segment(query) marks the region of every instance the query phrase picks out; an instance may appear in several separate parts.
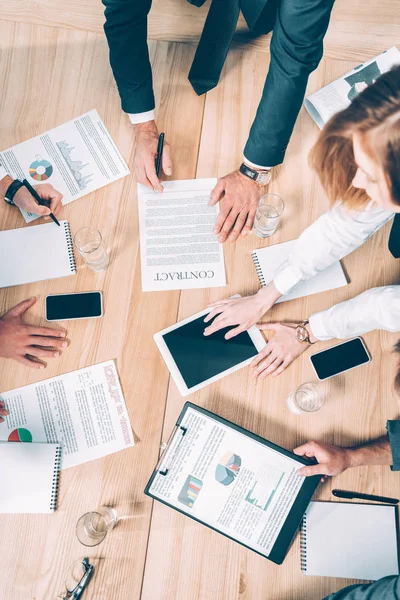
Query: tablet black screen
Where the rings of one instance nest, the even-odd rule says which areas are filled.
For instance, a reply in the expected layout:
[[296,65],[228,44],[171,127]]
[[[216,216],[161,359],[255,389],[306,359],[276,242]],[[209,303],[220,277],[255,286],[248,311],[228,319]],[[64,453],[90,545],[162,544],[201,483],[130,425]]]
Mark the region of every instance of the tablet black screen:
[[209,336],[203,336],[204,329],[211,323],[204,324],[205,315],[196,319],[162,336],[176,364],[187,387],[191,388],[231,368],[252,357],[256,356],[258,352],[248,333],[244,332],[229,340],[225,340],[224,336],[231,328],[224,328]]

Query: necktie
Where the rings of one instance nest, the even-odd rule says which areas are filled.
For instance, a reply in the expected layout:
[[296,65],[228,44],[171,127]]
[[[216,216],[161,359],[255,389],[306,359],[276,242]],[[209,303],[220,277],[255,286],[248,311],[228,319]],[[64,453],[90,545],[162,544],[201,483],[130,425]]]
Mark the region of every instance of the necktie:
[[396,258],[400,258],[400,214],[396,214],[394,218],[393,224],[391,230],[389,238],[389,249],[392,255]]

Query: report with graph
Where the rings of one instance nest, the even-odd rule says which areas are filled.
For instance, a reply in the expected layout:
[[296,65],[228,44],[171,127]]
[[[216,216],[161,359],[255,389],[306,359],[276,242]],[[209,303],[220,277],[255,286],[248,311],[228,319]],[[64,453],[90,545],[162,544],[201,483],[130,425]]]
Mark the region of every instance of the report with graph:
[[191,403],[186,403],[166,448],[144,492],[229,537],[277,563],[282,562],[303,514],[318,483],[318,478],[304,478],[298,474],[298,469],[310,462],[214,414]]

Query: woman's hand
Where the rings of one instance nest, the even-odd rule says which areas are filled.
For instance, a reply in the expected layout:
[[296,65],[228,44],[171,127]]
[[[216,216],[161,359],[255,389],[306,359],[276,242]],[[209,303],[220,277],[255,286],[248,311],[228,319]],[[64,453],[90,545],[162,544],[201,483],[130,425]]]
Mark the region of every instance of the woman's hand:
[[204,335],[208,336],[223,328],[230,327],[234,328],[225,334],[225,339],[230,339],[247,330],[258,322],[261,318],[272,306],[281,295],[276,289],[272,281],[269,285],[262,289],[256,294],[248,297],[230,298],[215,302],[209,305],[212,309],[203,321],[206,323],[210,322],[215,316],[214,322],[204,330]]
[[48,215],[52,212],[53,214],[57,215],[62,205],[62,194],[55,190],[51,184],[41,184],[39,185],[33,186],[35,190],[41,198],[47,202],[48,206],[40,206],[30,193],[26,187],[21,187],[15,195],[13,200],[16,206],[26,211],[49,219]]
[[292,363],[291,362],[307,349],[309,345],[305,343],[302,343],[297,340],[295,330],[298,324],[294,323],[280,324],[282,323],[262,323],[257,325],[258,329],[275,331],[275,334],[268,343],[266,347],[257,355],[250,365],[254,370],[252,377],[259,379],[264,379],[273,372],[273,378],[281,373]]

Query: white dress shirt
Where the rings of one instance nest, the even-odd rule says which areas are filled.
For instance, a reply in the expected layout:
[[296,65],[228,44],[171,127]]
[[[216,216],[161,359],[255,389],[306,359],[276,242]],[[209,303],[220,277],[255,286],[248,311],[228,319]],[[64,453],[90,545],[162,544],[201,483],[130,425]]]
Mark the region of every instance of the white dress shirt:
[[[361,245],[382,226],[393,217],[394,213],[378,208],[371,202],[364,212],[346,211],[339,202],[303,232],[297,241],[288,259],[274,279],[274,283],[278,291],[283,295],[289,293],[296,284],[311,277],[331,264],[347,255]],[[400,331],[400,286],[387,286],[369,290],[352,299],[310,316],[310,328],[314,336],[320,340],[328,340],[334,338],[349,338],[377,329],[392,331]]]

